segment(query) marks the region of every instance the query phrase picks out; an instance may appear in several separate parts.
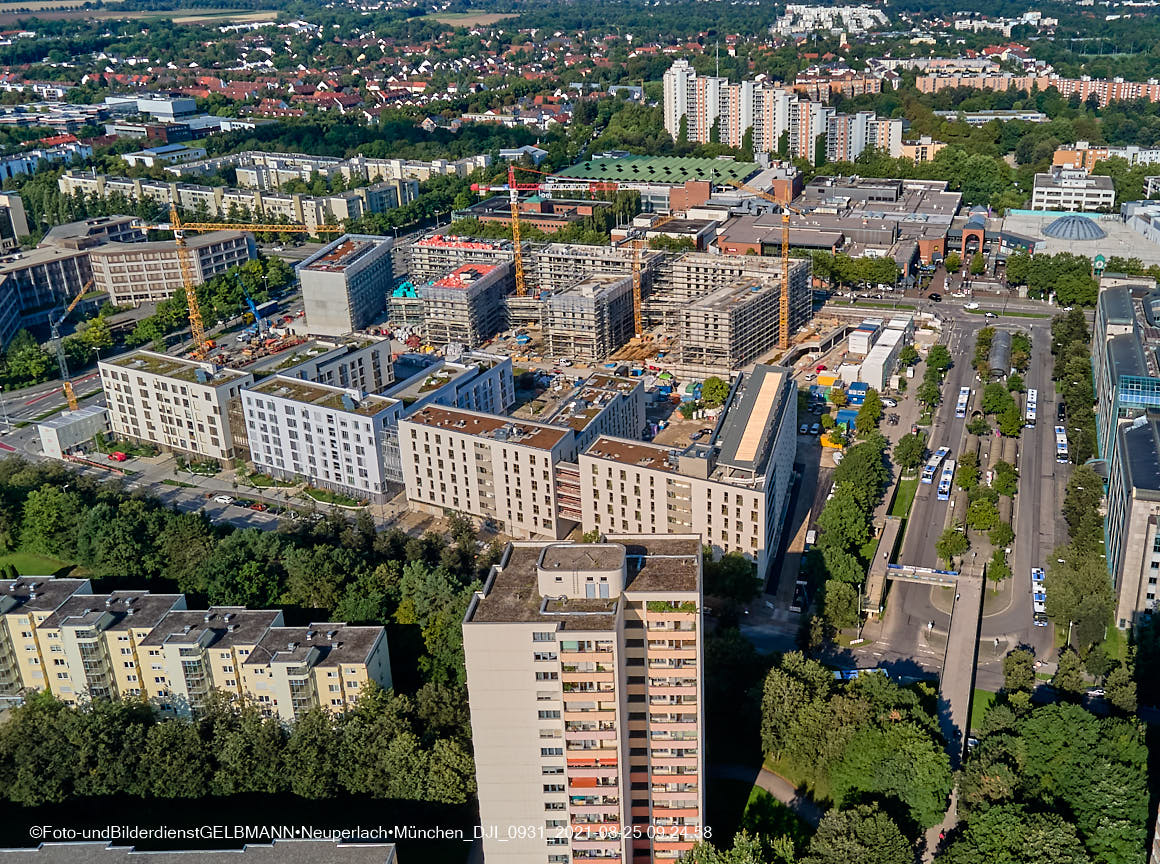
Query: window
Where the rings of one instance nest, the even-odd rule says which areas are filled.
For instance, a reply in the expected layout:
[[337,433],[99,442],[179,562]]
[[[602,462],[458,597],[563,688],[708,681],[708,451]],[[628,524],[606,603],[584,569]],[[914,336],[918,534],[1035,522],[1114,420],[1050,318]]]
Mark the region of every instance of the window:
[[540,710],[538,713],[538,719],[559,719],[562,713],[558,710]]
[[534,660],[538,662],[551,661],[555,661],[558,655],[554,652],[534,652]]
[[545,802],[544,807],[546,811],[563,811],[566,806],[564,802]]
[[542,757],[563,756],[563,747],[542,747],[540,751]]
[[555,632],[533,632],[532,637],[533,642],[551,642],[555,641]]
[[534,674],[537,681],[553,681],[558,680],[558,672],[554,671],[542,672],[538,671]]
[[551,793],[564,792],[565,788],[564,784],[556,783],[547,783],[543,785],[543,791],[546,793]]

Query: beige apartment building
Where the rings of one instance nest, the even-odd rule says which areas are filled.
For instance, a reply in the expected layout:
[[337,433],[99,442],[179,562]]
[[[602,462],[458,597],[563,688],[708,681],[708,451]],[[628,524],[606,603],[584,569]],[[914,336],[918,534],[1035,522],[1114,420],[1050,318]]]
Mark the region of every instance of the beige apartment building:
[[[132,306],[164,300],[184,291],[184,284],[177,247],[174,241],[111,242],[89,249],[89,258],[94,290],[107,292],[114,305]],[[257,257],[257,252],[252,233],[238,231],[216,231],[191,236],[186,240],[195,283],[199,284]]]
[[559,539],[571,529],[572,523],[561,516],[556,481],[556,464],[576,460],[576,441],[571,429],[429,404],[399,422],[399,442],[403,476],[409,503],[416,509],[435,514],[458,511],[496,525],[498,529],[514,537]]
[[106,396],[111,429],[116,436],[156,445],[165,450],[196,457],[224,461],[233,457],[235,450],[228,409],[230,401],[240,398],[239,391],[253,383],[253,374],[192,360],[141,350],[98,362],[102,384]]
[[184,715],[205,706],[216,690],[257,703],[266,715],[290,721],[314,706],[340,713],[350,707],[372,682],[384,688],[391,688],[390,660],[384,628],[317,622],[304,627],[284,627],[281,610],[248,610],[242,607],[212,607],[207,610],[187,610],[185,595],[127,591],[93,595],[88,580],[23,577],[15,580],[0,580],[0,697],[19,698],[27,692],[47,688],[66,704],[75,705],[86,699],[144,697],[162,711]]
[[796,446],[797,399],[787,369],[759,365],[733,388],[724,417],[710,437],[683,449],[607,436],[598,437],[578,458],[583,531],[654,534],[695,533],[716,553],[739,552],[756,563],[758,578],[764,579],[775,554],[780,536]]
[[[499,832],[483,837],[485,860],[507,864],[554,864],[590,860],[629,862],[674,861],[690,849],[704,832],[704,781],[701,538],[693,534],[664,536],[609,535],[600,544],[511,542],[470,604],[462,625],[481,821]],[[511,835],[506,826],[525,828]]]

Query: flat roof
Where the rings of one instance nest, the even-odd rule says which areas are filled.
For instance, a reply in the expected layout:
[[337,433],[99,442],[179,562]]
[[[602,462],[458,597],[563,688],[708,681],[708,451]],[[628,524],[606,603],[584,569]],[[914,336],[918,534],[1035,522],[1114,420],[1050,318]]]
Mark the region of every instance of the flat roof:
[[[139,350],[106,360],[100,361],[100,365],[116,366],[125,369],[145,372],[190,383],[203,383],[208,386],[218,386],[248,375],[249,373],[197,361],[160,354],[148,351]],[[207,379],[203,382],[198,379],[198,371],[202,371]]]
[[770,444],[777,434],[776,422],[783,385],[789,372],[785,368],[761,364],[745,376],[726,413],[716,441],[720,449],[720,463],[756,471],[765,458]]
[[581,432],[620,396],[627,396],[638,386],[642,386],[638,379],[594,374],[583,381],[558,403],[555,411],[548,416],[548,422],[555,425],[566,426],[577,432]]
[[591,160],[573,165],[556,173],[554,177],[616,182],[633,182],[681,185],[690,180],[709,181],[718,184],[727,184],[731,181],[743,181],[762,171],[761,166],[753,162],[741,162],[723,159],[687,157],[649,156],[629,156],[620,158]]
[[[124,243],[112,241],[88,249],[90,256],[105,256],[119,254],[134,254],[138,255],[161,252],[171,252],[176,254],[176,242],[172,240],[161,240]],[[247,232],[230,230],[221,230],[194,234],[186,238],[187,248],[196,249],[245,238]]]
[[770,278],[761,280],[747,280],[741,283],[718,288],[707,295],[696,300],[686,308],[706,309],[713,311],[726,311],[750,301],[764,293],[775,290],[780,291],[780,281]]
[[409,423],[487,438],[491,440],[548,450],[560,443],[570,433],[568,429],[497,416],[434,405],[427,405],[404,419]]
[[250,392],[309,404],[321,408],[365,416],[373,416],[396,404],[396,400],[377,395],[363,394],[356,395],[344,388],[301,380],[297,378],[276,375],[248,388]]
[[674,453],[669,447],[651,443],[641,442],[601,435],[590,445],[585,454],[594,458],[605,459],[652,470],[661,470],[678,474]]
[[302,269],[324,272],[342,272],[356,263],[364,256],[382,244],[360,235],[344,235],[301,265]]
[[470,263],[458,267],[432,283],[436,287],[460,290],[468,290],[476,283],[497,269],[496,265],[477,263]]
[[1125,471],[1125,487],[1129,490],[1134,489],[1152,493],[1149,497],[1160,496],[1160,420],[1152,419],[1143,419],[1135,423],[1121,426],[1116,430],[1121,439],[1117,452],[1124,465]]

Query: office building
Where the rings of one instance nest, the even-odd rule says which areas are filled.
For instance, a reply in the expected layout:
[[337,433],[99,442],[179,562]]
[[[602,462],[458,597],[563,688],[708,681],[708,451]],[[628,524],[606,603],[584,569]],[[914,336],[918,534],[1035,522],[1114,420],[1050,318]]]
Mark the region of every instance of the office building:
[[310,333],[323,336],[342,336],[364,328],[378,318],[385,309],[386,297],[392,282],[391,239],[367,235],[344,235],[296,265],[296,270],[301,281],[307,328]]
[[240,391],[251,461],[258,471],[279,479],[305,481],[314,486],[363,499],[382,500],[387,491],[384,446],[387,425],[396,423],[404,408],[400,401],[351,389],[310,382],[276,374]]
[[20,175],[35,173],[44,164],[52,165],[88,159],[93,155],[92,146],[80,143],[73,135],[62,135],[40,140],[42,146],[0,157],[0,182],[10,180]]
[[545,350],[549,356],[564,356],[586,365],[603,361],[634,336],[632,276],[590,275],[566,289],[553,293],[544,300],[542,316]]
[[435,280],[417,287],[417,294],[422,303],[424,321],[423,336],[428,344],[442,347],[449,344],[461,346],[460,350],[475,348],[507,326],[503,301],[513,284],[513,270],[510,264],[476,264],[463,265]]
[[241,389],[253,383],[253,374],[192,360],[139,350],[99,362],[101,381],[106,396],[110,426],[115,436],[159,447],[183,456],[224,461],[233,458],[235,452],[228,407],[231,400],[240,398]]
[[[176,241],[124,242],[108,242],[90,249],[89,258],[94,290],[107,293],[111,302],[119,306],[137,306],[143,303],[155,303],[184,292],[184,281]],[[199,284],[257,257],[257,248],[252,234],[240,231],[215,231],[189,236],[185,241],[195,284]]]
[[87,251],[47,246],[42,246],[27,252],[13,252],[0,258],[0,342],[6,345],[20,329],[47,325],[51,317],[58,315],[87,284],[92,276]]
[[469,605],[462,628],[481,820],[485,824],[529,826],[515,837],[484,835],[485,859],[514,864],[537,864],[598,859],[631,862],[676,861],[705,835],[705,777],[702,624],[701,537],[676,533],[670,536],[609,534],[599,543],[510,543]]
[[292,720],[313,706],[339,712],[351,706],[372,682],[387,689],[392,685],[389,658],[383,627],[355,627],[339,623],[313,623],[303,628],[283,626],[282,611],[215,606],[205,610],[188,610],[184,595],[129,591],[93,594],[88,580],[35,577],[0,580],[0,695],[15,697],[46,688],[67,704],[78,705],[89,699],[143,697],[163,712],[185,714],[207,705],[215,690],[257,703],[266,715]]
[[139,166],[150,168],[157,167],[167,167],[171,165],[197,161],[205,158],[207,151],[200,147],[189,147],[184,144],[175,143],[156,146],[132,153],[124,154],[122,158],[132,167]]
[[240,665],[243,692],[268,714],[290,722],[317,706],[338,714],[353,706],[372,682],[384,689],[390,689],[392,681],[386,634],[382,626],[357,626],[341,623],[313,623],[304,627],[271,626]]
[[1085,170],[1053,167],[1049,173],[1035,173],[1031,206],[1031,210],[1063,211],[1110,212],[1115,203],[1115,192],[1112,177],[1089,175]]
[[578,457],[584,532],[698,533],[715,554],[738,552],[756,563],[756,576],[763,581],[775,556],[782,526],[796,446],[797,397],[787,369],[759,364],[732,389],[723,417],[711,438],[678,450],[655,444],[601,436]]
[[411,508],[440,515],[452,510],[469,515],[513,537],[559,539],[572,529],[574,523],[561,516],[557,489],[556,464],[576,461],[576,444],[571,429],[429,404],[398,421],[402,472]]
[[603,435],[625,438],[639,438],[645,430],[646,419],[644,386],[640,378],[621,377],[598,372],[589,376],[568,392],[548,415],[546,422],[552,425],[571,428],[575,434],[577,450],[582,452],[595,439]]
[[109,431],[108,418],[108,410],[102,405],[84,405],[75,410],[66,410],[36,423],[42,453],[49,458],[61,459],[66,454],[85,449],[95,436]]
[[1155,612],[1160,574],[1160,416],[1150,413],[1129,424],[1116,426],[1113,433],[1117,439],[1109,469],[1105,530],[1107,562],[1113,584],[1116,600],[1114,620],[1119,628],[1134,628],[1145,616]]
[[47,232],[39,245],[59,247],[69,249],[86,249],[96,247],[106,243],[134,243],[148,240],[143,221],[137,217],[122,215],[95,217],[52,227]]

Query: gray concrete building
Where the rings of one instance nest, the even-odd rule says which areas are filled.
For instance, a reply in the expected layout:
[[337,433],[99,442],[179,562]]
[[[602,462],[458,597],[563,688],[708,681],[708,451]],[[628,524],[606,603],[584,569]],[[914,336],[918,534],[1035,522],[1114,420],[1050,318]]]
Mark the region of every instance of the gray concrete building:
[[513,273],[511,263],[496,264],[465,264],[437,279],[417,287],[417,294],[423,304],[423,336],[427,344],[439,347],[454,344],[466,349],[475,348],[507,326],[503,300],[513,284]]
[[386,305],[386,298],[392,284],[391,239],[379,236],[347,234],[332,242],[296,266],[302,288],[308,333],[323,336],[343,336],[366,327],[380,316]]
[[758,282],[747,281],[721,288],[681,309],[679,330],[680,364],[681,369],[702,369],[705,373],[724,374],[747,364],[778,344],[781,287],[779,281],[766,280]]
[[1118,443],[1111,463],[1107,494],[1106,554],[1116,596],[1115,622],[1119,628],[1130,628],[1141,622],[1143,615],[1154,613],[1160,578],[1160,415],[1151,414],[1114,430]]

